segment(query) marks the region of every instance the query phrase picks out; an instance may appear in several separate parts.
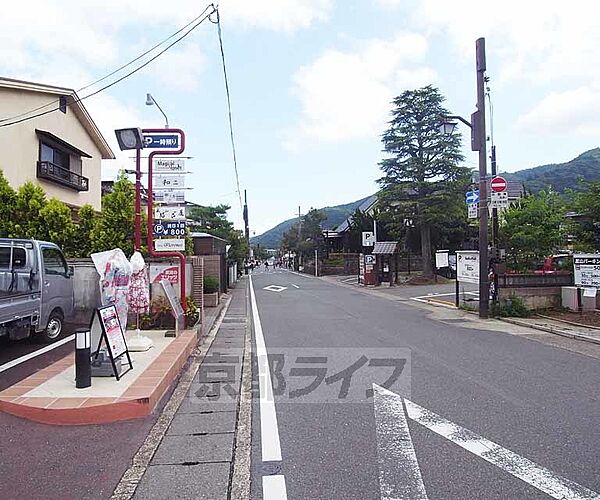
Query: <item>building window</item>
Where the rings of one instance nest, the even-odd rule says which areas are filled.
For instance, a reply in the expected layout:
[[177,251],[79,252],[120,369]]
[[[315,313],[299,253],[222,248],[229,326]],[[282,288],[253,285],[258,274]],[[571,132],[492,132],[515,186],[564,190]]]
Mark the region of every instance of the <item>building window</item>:
[[89,187],[87,178],[82,175],[82,157],[92,158],[90,155],[69,144],[62,139],[49,132],[36,129],[36,132],[39,138],[39,158],[37,170],[37,176],[42,179],[59,184],[78,191],[88,191]]
[[[70,155],[66,152],[42,142],[41,145],[40,157],[40,161],[49,162],[57,166],[61,167],[65,169],[69,169],[70,163]],[[81,166],[81,159],[79,163]]]

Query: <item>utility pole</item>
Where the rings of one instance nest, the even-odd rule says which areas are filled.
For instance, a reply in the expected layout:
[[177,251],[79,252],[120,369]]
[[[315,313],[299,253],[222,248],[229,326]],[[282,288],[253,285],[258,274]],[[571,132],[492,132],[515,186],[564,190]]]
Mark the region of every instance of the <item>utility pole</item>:
[[301,235],[301,228],[302,224],[301,213],[301,208],[302,207],[298,206],[298,243],[296,251],[297,251],[298,271],[300,271],[301,259],[300,251]]
[[248,248],[248,261],[250,258],[250,254],[249,227],[248,212],[247,197],[247,193],[245,189],[244,191],[244,201],[243,216],[245,227],[245,237]]
[[479,157],[479,191],[480,195],[479,208],[479,316],[487,319],[489,311],[489,294],[488,271],[489,267],[488,248],[488,216],[487,187],[488,183],[487,172],[486,128],[485,119],[485,75],[486,67],[485,38],[479,38],[476,42],[477,101],[476,119],[474,124],[473,149],[478,145]]

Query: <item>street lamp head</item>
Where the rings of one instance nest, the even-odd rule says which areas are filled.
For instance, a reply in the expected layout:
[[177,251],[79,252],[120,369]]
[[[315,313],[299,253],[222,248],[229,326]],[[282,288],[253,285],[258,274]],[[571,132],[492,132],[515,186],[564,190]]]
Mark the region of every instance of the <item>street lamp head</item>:
[[140,128],[129,128],[125,129],[119,129],[114,131],[116,135],[119,147],[121,150],[125,150],[142,149],[144,145],[143,140],[142,132]]
[[154,100],[151,94],[149,93],[147,93],[146,96],[146,103],[144,103],[148,106],[152,106],[154,104]]
[[457,122],[448,120],[442,123],[440,127],[440,131],[444,134],[447,135],[451,135],[453,134],[457,124]]

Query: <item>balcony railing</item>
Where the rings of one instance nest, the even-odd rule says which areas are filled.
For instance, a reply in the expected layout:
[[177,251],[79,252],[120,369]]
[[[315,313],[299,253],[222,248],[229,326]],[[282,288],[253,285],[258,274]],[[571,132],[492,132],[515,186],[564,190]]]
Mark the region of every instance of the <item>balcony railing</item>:
[[89,179],[63,167],[59,166],[47,161],[39,161],[37,164],[37,177],[61,184],[69,188],[79,191],[88,191]]

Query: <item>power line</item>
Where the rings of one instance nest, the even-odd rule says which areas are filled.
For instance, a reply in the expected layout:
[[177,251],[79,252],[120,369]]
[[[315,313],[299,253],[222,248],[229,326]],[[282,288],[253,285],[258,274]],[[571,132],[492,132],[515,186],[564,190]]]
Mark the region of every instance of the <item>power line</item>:
[[237,192],[241,210],[244,211],[241,194],[238,169],[233,126],[230,92],[226,67],[225,58],[219,12],[217,7],[215,10],[217,18],[216,22],[210,21],[217,25],[221,56],[224,78],[227,102],[230,136],[236,182]]
[[[101,78],[77,90],[77,93],[89,88],[112,76],[146,56],[193,24],[193,25],[187,32],[150,59],[132,71],[108,85],[107,85],[96,91],[81,98],[74,99],[74,102],[80,102],[101,92],[122,81],[145,67],[173,46],[186,37],[212,14],[217,10],[214,4],[209,4],[201,14],[165,39],[127,63]],[[56,111],[58,108],[15,121],[11,121],[47,107],[58,102],[58,99],[28,111],[8,118],[0,119],[0,127],[12,125]],[[205,15],[205,14],[212,6],[212,11]],[[11,123],[2,123],[7,121]]]

